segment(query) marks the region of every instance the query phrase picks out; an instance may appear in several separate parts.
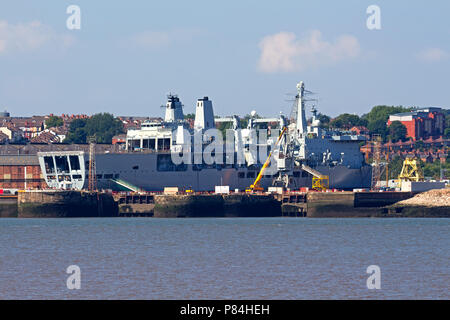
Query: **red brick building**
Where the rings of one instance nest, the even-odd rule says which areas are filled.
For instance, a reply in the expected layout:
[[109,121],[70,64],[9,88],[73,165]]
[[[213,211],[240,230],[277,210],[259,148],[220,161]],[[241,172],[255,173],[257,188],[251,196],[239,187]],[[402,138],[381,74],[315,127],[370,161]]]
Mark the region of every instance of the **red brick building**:
[[430,137],[438,137],[444,135],[445,125],[445,117],[441,108],[422,108],[410,112],[394,114],[389,117],[388,124],[389,125],[394,121],[400,121],[407,129],[407,137],[410,137],[414,140],[426,139]]
[[37,155],[0,155],[0,189],[42,189],[46,188],[46,184],[42,175]]

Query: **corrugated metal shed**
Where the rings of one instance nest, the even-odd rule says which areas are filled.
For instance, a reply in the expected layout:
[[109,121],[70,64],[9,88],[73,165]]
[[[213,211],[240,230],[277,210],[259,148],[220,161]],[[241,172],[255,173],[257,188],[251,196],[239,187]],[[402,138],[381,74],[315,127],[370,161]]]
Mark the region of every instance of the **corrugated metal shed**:
[[4,165],[2,166],[9,165],[39,165],[38,157],[35,155],[0,155],[0,165]]

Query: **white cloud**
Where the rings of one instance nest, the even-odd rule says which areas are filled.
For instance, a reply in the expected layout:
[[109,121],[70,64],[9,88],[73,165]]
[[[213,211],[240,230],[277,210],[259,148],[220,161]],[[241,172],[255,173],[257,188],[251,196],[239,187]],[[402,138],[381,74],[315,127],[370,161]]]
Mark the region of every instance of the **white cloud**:
[[144,31],[136,34],[130,37],[129,41],[132,45],[147,49],[157,49],[167,47],[176,43],[185,42],[190,41],[199,36],[203,34],[203,31],[196,29],[174,29],[176,30],[162,31]]
[[340,61],[359,57],[361,49],[358,41],[354,36],[348,35],[342,35],[336,38],[334,42],[329,42],[322,39],[321,31],[315,30],[302,39],[297,39],[295,34],[291,32],[282,32],[272,35],[267,36],[260,42],[261,54],[259,61],[259,69],[264,72],[287,72],[300,71],[312,67],[334,64]]
[[429,48],[418,53],[416,56],[418,59],[427,62],[437,62],[448,58],[449,54],[443,50],[438,48]]
[[4,53],[33,51],[49,44],[65,47],[72,45],[74,41],[73,37],[66,35],[59,35],[50,27],[45,25],[38,21],[34,21],[26,23],[11,24],[4,20],[0,20],[0,54]]

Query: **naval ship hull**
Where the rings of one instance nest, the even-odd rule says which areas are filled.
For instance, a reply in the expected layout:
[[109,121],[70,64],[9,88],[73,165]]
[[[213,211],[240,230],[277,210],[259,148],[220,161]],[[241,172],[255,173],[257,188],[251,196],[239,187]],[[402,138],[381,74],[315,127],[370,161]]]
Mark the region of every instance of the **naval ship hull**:
[[[178,187],[182,189],[192,189],[196,191],[213,191],[217,185],[228,185],[231,190],[237,189],[243,190],[253,183],[258,173],[257,169],[250,169],[246,167],[235,168],[231,167],[219,168],[205,166],[201,168],[190,165],[186,165],[182,167],[165,167],[158,157],[163,155],[156,153],[121,153],[116,154],[97,154],[96,163],[97,181],[99,188],[117,190],[123,188],[124,183],[129,186],[133,186],[145,191],[161,191],[166,187]],[[331,167],[318,165],[314,168],[321,173],[329,176],[331,188],[350,190],[356,188],[370,188],[371,180],[371,167],[367,165],[354,169],[339,165]],[[289,188],[311,187],[312,181],[312,176],[299,168],[290,177]],[[267,188],[273,185],[274,176],[264,176],[260,183],[263,188]],[[167,153],[166,158],[171,156]]]

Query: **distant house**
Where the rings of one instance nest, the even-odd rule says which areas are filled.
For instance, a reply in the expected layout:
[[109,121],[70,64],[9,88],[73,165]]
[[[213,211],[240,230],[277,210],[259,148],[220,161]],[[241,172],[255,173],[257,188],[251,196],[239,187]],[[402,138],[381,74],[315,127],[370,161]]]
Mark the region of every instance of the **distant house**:
[[7,135],[2,132],[0,132],[0,144],[2,144],[6,143],[9,139]]
[[31,140],[32,143],[59,143],[63,142],[66,137],[67,133],[67,129],[64,127],[53,127],[51,128],[45,129],[32,139]]
[[126,143],[126,134],[121,134],[119,135],[113,136],[112,139],[112,144],[115,145],[113,144],[121,145]]
[[0,127],[0,132],[1,132],[7,136],[9,141],[12,142],[20,142],[24,137],[23,131],[11,125],[8,125]]
[[35,137],[29,142],[34,143],[58,143],[63,141],[53,132],[50,131],[50,130],[46,130],[42,132],[37,136]]
[[350,131],[353,132],[358,135],[365,135],[363,136],[369,135],[370,132],[369,131],[366,127],[362,126],[355,126],[351,128]]

